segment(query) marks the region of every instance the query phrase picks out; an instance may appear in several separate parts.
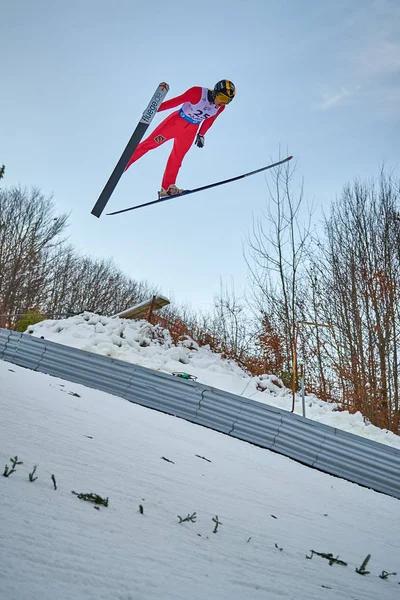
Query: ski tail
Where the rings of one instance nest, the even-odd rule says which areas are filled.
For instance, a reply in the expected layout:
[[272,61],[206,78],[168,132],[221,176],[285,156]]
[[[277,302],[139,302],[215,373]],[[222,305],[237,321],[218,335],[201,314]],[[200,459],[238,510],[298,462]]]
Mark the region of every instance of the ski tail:
[[129,141],[118,162],[93,208],[91,214],[99,218],[108,202],[114,190],[126,168],[131,157],[144,135],[169,89],[168,83],[162,82],[158,86],[141,118],[136,127]]

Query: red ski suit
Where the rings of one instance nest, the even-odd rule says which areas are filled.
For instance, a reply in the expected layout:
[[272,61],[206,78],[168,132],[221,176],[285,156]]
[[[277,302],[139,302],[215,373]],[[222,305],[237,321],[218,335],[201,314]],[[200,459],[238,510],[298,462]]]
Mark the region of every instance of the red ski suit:
[[[139,144],[128,163],[126,169],[149,151],[165,143],[167,140],[174,139],[173,147],[167,162],[162,181],[162,186],[166,191],[170,185],[175,183],[180,168],[184,157],[194,142],[197,132],[202,135],[206,133],[217,117],[224,110],[225,106],[221,105],[216,114],[204,120],[200,125],[189,122],[180,116],[179,111],[175,111],[159,124],[150,136]],[[189,101],[193,106],[201,101],[202,93],[202,88],[197,86],[189,89],[181,95],[164,102],[160,105],[159,111],[167,110]]]

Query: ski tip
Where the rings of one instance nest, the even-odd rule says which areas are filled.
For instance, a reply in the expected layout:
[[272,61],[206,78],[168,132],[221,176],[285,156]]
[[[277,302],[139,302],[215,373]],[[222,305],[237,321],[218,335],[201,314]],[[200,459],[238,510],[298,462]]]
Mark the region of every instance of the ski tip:
[[291,155],[287,157],[287,159],[288,161],[292,159],[294,157]]

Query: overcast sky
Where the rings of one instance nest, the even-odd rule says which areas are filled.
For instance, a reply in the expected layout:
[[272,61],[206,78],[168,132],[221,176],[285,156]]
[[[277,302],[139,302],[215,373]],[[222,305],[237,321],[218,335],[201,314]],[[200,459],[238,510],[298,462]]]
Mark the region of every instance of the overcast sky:
[[[256,169],[289,153],[295,156],[297,167],[292,190],[296,194],[303,179],[305,200],[316,205],[316,217],[338,195],[346,181],[378,174],[383,161],[399,176],[400,114],[400,2],[396,0],[283,0],[279,2],[247,0],[192,3],[156,0],[146,3],[129,0],[38,0],[0,1],[0,52],[2,59],[0,83],[0,163],[7,166],[2,186],[38,186],[45,195],[53,194],[58,212],[70,212],[70,240],[77,249],[93,257],[113,258],[126,275],[158,285],[163,294],[205,310],[210,307],[221,278],[229,283],[233,277],[238,292],[246,283],[246,268],[242,249],[253,222],[267,208],[268,192],[264,173],[218,188],[119,216],[94,218],[91,210],[159,82],[166,81],[170,86],[169,99],[194,85],[212,87],[221,77],[231,79],[237,87],[236,98],[206,135],[205,149],[192,148],[186,158],[176,184],[190,189]],[[122,178],[106,210],[114,210],[156,199],[170,145],[166,145],[144,156]],[[170,113],[156,115],[152,128]]]

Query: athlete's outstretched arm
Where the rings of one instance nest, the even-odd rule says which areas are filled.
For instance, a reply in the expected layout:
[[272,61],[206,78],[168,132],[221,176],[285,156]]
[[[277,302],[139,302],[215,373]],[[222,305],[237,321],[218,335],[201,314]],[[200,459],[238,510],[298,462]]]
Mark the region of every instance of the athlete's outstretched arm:
[[169,100],[164,101],[159,107],[158,111],[162,111],[170,109],[182,104],[186,102],[190,102],[192,104],[197,104],[201,100],[202,92],[202,87],[196,86],[189,89],[181,95],[176,97]]
[[199,134],[204,136],[213,124],[216,118],[222,113],[225,108],[225,105],[222,105],[219,109],[217,113],[215,115],[204,120],[199,130]]

